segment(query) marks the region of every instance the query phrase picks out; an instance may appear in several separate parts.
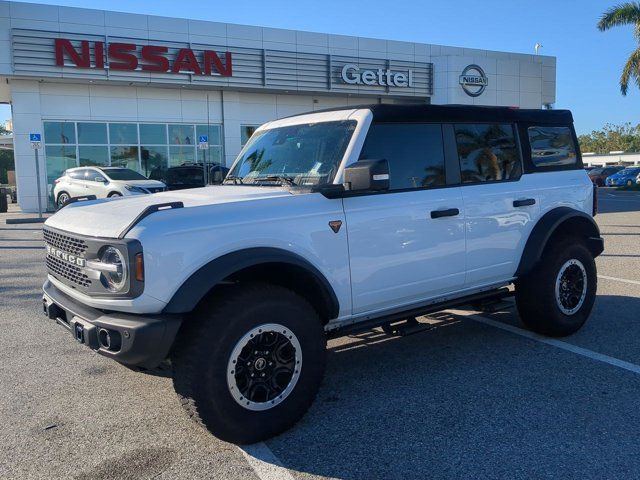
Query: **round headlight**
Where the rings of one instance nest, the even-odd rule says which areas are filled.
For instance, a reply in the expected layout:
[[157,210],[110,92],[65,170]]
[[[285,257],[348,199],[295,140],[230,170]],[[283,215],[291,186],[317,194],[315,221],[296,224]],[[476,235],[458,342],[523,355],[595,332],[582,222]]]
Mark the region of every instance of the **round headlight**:
[[125,287],[127,280],[127,262],[119,250],[110,246],[104,249],[100,259],[102,263],[116,267],[109,271],[103,271],[101,277],[103,283],[110,291],[115,292],[121,291]]

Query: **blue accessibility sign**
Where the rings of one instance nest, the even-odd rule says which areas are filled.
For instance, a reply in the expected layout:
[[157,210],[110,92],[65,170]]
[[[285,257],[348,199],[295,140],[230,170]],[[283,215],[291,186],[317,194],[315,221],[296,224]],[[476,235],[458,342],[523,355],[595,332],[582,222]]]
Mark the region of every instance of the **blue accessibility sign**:
[[30,133],[29,136],[31,142],[41,142],[41,134],[39,133]]
[[206,135],[200,135],[198,141],[200,143],[208,143],[208,136]]

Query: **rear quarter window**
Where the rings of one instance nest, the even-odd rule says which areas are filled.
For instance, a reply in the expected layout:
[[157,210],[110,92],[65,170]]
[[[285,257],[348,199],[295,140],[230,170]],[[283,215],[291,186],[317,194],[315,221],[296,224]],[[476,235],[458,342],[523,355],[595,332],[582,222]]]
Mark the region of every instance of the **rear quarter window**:
[[531,161],[535,167],[566,167],[576,166],[578,162],[577,151],[574,141],[572,130],[568,127],[531,126],[527,128],[529,141],[531,148]]

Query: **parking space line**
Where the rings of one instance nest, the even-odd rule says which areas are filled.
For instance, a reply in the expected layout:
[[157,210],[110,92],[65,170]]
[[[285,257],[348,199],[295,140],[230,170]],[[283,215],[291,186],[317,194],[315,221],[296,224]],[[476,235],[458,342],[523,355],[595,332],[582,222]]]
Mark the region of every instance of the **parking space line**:
[[263,441],[258,443],[239,447],[239,448],[258,477],[262,480],[295,480],[289,471]]
[[529,331],[475,314],[468,314],[467,312],[456,310],[449,310],[453,313],[486,325],[507,331],[514,334],[568,351],[591,359],[597,361],[635,373],[640,375],[640,365],[638,365],[574,345],[557,339],[545,337]]
[[626,283],[637,285],[640,285],[640,281],[632,280],[628,279],[624,279],[616,277],[607,276],[603,275],[598,275],[598,278]]

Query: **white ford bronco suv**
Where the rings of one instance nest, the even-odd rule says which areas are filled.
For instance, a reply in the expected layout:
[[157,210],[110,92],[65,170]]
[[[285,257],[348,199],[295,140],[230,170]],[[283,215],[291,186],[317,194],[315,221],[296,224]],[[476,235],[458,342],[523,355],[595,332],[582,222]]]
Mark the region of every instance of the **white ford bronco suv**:
[[375,105],[314,112],[274,121],[261,126],[243,148],[222,185],[137,197],[95,200],[78,198],[47,220],[44,230],[48,276],[43,288],[44,314],[69,330],[77,340],[102,355],[132,367],[152,368],[165,361],[172,365],[175,390],[190,415],[221,439],[237,443],[252,443],[283,432],[304,415],[318,391],[324,373],[327,338],[381,326],[388,332],[400,321],[447,308],[476,303],[513,293],[522,322],[534,332],[554,336],[570,335],[582,326],[592,310],[598,283],[594,258],[604,250],[603,241],[593,217],[596,209],[595,191],[583,167],[570,112],[486,107],[413,105]]

